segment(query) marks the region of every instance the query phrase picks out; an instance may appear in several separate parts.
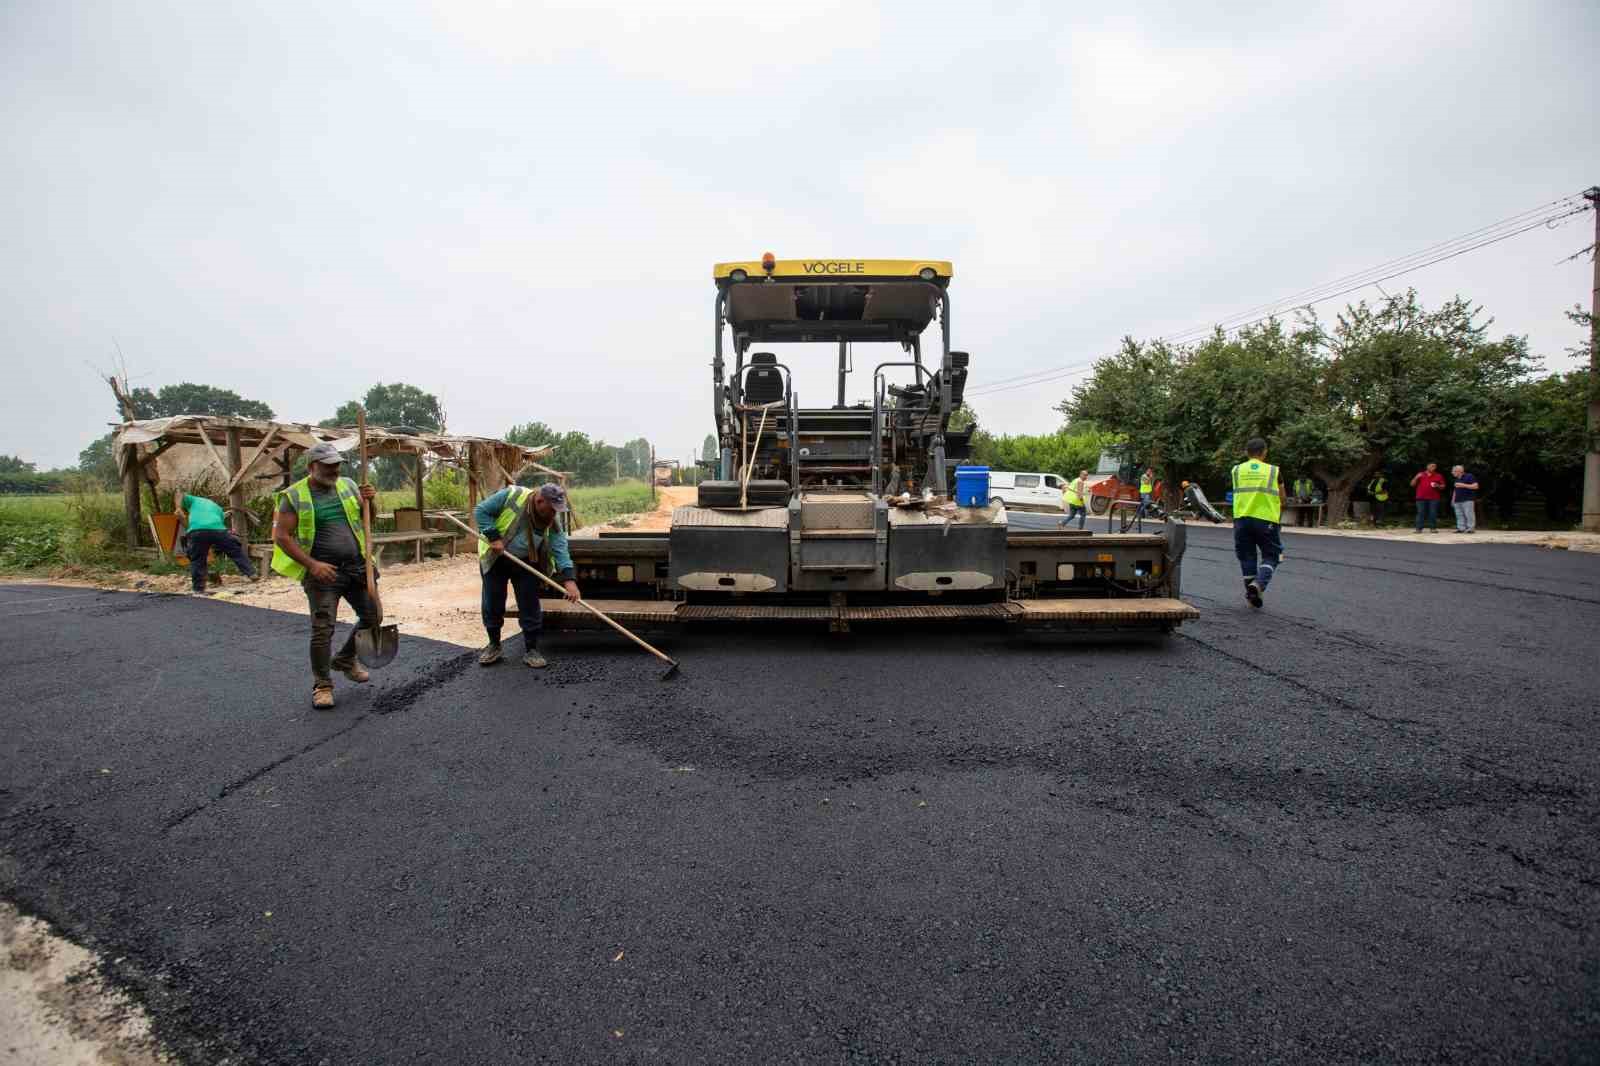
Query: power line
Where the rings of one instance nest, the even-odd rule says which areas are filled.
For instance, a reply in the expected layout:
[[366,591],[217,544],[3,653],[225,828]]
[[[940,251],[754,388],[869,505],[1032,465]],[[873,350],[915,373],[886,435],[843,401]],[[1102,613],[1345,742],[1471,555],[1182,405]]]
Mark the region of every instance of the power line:
[[[1580,194],[1553,200],[1419,250],[1251,308],[1202,326],[1190,327],[1159,339],[1170,344],[1192,343],[1218,329],[1229,334],[1278,316],[1284,311],[1320,303],[1416,271],[1542,227],[1552,227],[1573,216],[1594,209]],[[979,397],[1044,384],[1092,369],[1094,362],[1083,362],[1034,371],[975,386],[966,394]]]

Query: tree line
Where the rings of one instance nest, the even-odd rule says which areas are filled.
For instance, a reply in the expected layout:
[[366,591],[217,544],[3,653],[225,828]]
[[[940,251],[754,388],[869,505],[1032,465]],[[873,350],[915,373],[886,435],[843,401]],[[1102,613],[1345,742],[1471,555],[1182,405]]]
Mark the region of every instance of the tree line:
[[[1545,373],[1521,336],[1491,337],[1480,308],[1459,297],[1430,310],[1410,291],[1375,303],[1348,304],[1329,325],[1308,310],[1291,325],[1273,319],[1231,335],[1219,330],[1200,344],[1185,346],[1126,338],[1117,354],[1097,361],[1091,377],[1056,406],[1070,427],[1090,427],[1116,434],[1138,462],[1155,466],[1171,491],[1187,478],[1221,495],[1249,437],[1267,438],[1270,458],[1289,475],[1311,475],[1326,488],[1329,522],[1341,521],[1372,475],[1383,471],[1402,500],[1410,473],[1429,461],[1465,464],[1505,513],[1528,492],[1542,493],[1551,518],[1561,518],[1578,502],[1585,448],[1585,404],[1591,392],[1587,342],[1569,349],[1585,366],[1562,373]],[[1590,316],[1576,309],[1567,315],[1591,337]]]

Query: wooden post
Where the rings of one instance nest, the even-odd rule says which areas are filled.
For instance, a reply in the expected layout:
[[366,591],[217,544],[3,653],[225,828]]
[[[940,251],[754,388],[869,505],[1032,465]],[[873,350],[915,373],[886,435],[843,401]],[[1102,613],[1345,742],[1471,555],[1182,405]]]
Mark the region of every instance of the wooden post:
[[126,445],[124,449],[124,470],[122,475],[126,528],[126,546],[131,549],[139,547],[142,522],[142,507],[140,477],[140,465],[136,445]]
[[250,534],[249,526],[243,512],[246,500],[241,481],[237,476],[242,468],[241,432],[237,427],[228,427],[226,431],[227,473],[231,486],[227,494],[227,506],[233,509],[230,519],[230,525],[233,531],[243,542],[248,543]]
[[[415,457],[415,501],[418,512],[419,528],[426,529],[425,525],[421,525],[422,516],[425,509],[424,496],[424,468],[423,455],[420,450]],[[423,542],[420,538],[416,543],[415,561],[420,564],[424,556]]]
[[479,488],[477,473],[477,444],[467,444],[467,459],[468,501],[467,506],[469,523],[476,529],[475,509],[478,502]]

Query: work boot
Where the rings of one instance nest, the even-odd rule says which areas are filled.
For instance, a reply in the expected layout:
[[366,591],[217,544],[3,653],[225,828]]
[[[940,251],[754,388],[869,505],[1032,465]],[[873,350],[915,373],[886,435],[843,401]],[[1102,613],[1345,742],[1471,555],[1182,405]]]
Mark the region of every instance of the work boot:
[[1251,580],[1246,583],[1245,588],[1245,594],[1248,601],[1252,607],[1258,609],[1263,606],[1262,590],[1255,580]]
[[336,667],[351,681],[357,683],[367,683],[370,679],[370,672],[357,661],[353,661],[349,664]]
[[324,685],[319,685],[313,688],[312,699],[312,705],[315,710],[330,710],[334,708],[335,702],[332,684]]
[[544,668],[548,665],[547,661],[536,648],[528,648],[523,658],[524,665],[531,668]]
[[502,656],[502,644],[498,641],[491,641],[479,653],[478,660],[479,666],[489,666],[499,662]]

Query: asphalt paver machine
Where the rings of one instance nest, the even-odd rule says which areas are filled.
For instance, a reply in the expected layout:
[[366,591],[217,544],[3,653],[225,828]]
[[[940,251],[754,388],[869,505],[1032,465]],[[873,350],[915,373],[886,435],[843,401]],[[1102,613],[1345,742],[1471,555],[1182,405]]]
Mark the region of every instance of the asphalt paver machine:
[[[720,447],[713,477],[700,482],[694,503],[677,507],[665,534],[607,530],[571,538],[572,555],[587,596],[624,622],[667,626],[700,622],[812,622],[843,631],[860,622],[999,623],[1026,630],[1155,630],[1167,632],[1198,613],[1179,598],[1185,529],[1171,520],[1148,532],[1116,533],[1039,526],[1037,514],[1017,529],[1000,502],[962,507],[953,497],[955,468],[968,458],[972,432],[953,427],[971,367],[968,352],[952,348],[950,262],[928,260],[780,260],[769,254],[758,260],[715,264],[710,412]],[[820,351],[837,364],[834,393],[807,407],[796,389],[793,367]],[[587,619],[554,603],[546,626],[583,627]]]

